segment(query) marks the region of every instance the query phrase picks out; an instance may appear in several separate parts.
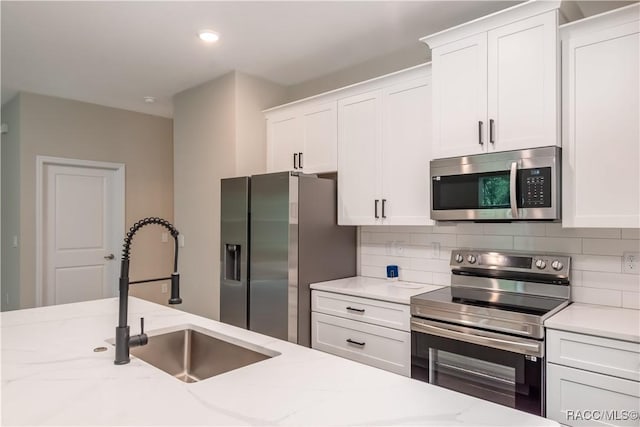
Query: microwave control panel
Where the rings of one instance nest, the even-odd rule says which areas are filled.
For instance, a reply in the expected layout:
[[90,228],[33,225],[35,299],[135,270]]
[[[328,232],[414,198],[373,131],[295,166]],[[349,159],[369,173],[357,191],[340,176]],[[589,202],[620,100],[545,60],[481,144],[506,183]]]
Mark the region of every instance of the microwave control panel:
[[518,205],[523,208],[529,208],[552,207],[551,198],[552,198],[551,189],[551,168],[546,167],[544,168],[539,168],[523,169],[518,171],[520,195],[519,196],[520,202]]

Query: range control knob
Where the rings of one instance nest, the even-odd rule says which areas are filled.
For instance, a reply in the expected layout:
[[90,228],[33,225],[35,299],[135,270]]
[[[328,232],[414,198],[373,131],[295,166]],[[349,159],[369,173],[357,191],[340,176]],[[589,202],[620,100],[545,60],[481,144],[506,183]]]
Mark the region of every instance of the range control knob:
[[474,264],[476,261],[476,257],[473,255],[468,255],[467,260],[469,263]]
[[462,263],[464,261],[464,257],[460,254],[456,254],[455,257],[455,261],[459,263]]
[[560,270],[564,267],[562,263],[563,262],[557,261],[559,260],[554,260],[551,265],[553,269],[557,271]]
[[547,265],[545,261],[541,259],[538,259],[535,263],[535,264],[538,269],[542,269],[546,268]]

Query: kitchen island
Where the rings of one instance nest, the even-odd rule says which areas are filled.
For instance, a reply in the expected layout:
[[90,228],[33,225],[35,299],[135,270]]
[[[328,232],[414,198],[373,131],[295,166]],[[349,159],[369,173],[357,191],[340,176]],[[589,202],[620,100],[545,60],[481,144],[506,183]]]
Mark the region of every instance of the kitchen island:
[[[118,306],[116,298],[2,313],[2,425],[425,425],[558,426],[555,422],[300,346],[135,298],[129,297],[129,322],[132,334],[138,333],[138,318],[143,316],[150,336],[154,336],[154,330],[182,325],[194,325],[235,341],[243,341],[280,354],[275,357],[195,383],[185,383],[136,358],[126,365],[113,365],[114,348],[105,342],[114,336]],[[107,351],[93,352],[97,347],[107,347]]]

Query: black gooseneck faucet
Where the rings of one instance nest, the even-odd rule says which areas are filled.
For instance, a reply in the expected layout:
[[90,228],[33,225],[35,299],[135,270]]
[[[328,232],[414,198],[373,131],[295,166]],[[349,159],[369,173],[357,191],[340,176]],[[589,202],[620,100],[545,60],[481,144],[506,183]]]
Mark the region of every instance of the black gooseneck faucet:
[[[131,227],[125,237],[121,262],[121,267],[119,283],[119,322],[116,328],[115,339],[115,358],[114,363],[118,365],[130,363],[130,356],[129,351],[131,347],[146,345],[148,341],[148,337],[144,332],[144,319],[141,317],[141,334],[130,337],[130,329],[127,323],[128,315],[128,290],[130,284],[151,282],[167,280],[171,279],[171,297],[168,302],[171,304],[180,304],[182,301],[179,294],[179,274],[177,273],[178,255],[178,238],[179,232],[173,225],[166,220],[155,217],[149,217],[138,221]],[[174,263],[173,272],[170,277],[159,278],[134,281],[129,282],[129,274],[130,250],[133,237],[139,229],[150,224],[156,224],[166,228],[174,239]]]

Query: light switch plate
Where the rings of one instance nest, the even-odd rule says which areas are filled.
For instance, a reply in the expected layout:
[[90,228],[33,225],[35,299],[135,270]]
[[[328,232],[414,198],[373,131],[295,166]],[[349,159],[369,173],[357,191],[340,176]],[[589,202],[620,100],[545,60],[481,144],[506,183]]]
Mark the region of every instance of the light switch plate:
[[623,272],[626,273],[636,274],[640,274],[640,252],[624,252],[623,255]]

